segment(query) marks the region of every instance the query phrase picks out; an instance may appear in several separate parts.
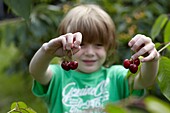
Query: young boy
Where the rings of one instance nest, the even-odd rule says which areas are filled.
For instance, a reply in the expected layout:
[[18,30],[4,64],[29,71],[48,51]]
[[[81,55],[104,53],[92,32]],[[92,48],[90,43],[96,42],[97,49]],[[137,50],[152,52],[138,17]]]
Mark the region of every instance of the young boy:
[[[33,92],[36,96],[41,97],[45,101],[48,106],[48,113],[80,113],[85,112],[90,109],[98,109],[102,108],[109,102],[116,102],[129,96],[130,96],[129,83],[128,79],[125,79],[127,74],[128,69],[126,69],[121,65],[113,65],[107,68],[105,66],[108,62],[108,57],[114,57],[113,54],[116,43],[114,23],[107,13],[98,6],[90,4],[88,5],[80,5],[70,10],[62,21],[59,29],[61,36],[50,40],[49,42],[43,44],[41,48],[35,54],[30,63],[29,70],[34,79]],[[140,70],[138,74],[135,78],[133,87],[134,91],[133,94],[140,96],[143,94],[143,89],[146,88],[154,83],[157,74],[158,68],[158,63],[159,55],[151,39],[141,34],[138,34],[130,40],[128,44],[129,46],[135,53],[132,57],[133,60],[145,54],[145,57],[141,61],[143,62]],[[60,64],[50,64],[51,60],[56,57],[64,57],[66,56],[70,56],[72,60],[76,60],[78,62],[78,66],[76,70],[71,70],[67,71],[62,68]]]

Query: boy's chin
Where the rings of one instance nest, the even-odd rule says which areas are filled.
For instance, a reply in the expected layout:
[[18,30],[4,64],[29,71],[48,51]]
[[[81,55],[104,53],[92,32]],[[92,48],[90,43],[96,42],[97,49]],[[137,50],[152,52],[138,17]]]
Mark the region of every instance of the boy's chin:
[[98,71],[98,68],[84,68],[82,69],[77,69],[77,71],[84,73],[92,73]]

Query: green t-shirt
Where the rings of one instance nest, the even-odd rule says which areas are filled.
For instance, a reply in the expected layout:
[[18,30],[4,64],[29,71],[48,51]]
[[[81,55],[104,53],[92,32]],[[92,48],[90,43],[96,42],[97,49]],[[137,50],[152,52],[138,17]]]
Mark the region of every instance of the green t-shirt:
[[[124,66],[119,65],[115,65],[108,68],[103,67],[99,70],[93,73],[89,74],[81,73],[73,70],[67,71],[63,70],[60,65],[51,65],[51,68],[53,72],[53,76],[49,84],[48,89],[44,90],[45,88],[40,84],[36,81],[34,81],[33,87],[33,91],[34,95],[35,95],[42,98],[46,103],[48,107],[48,112],[51,113],[83,113],[82,109],[83,110],[86,110],[98,108],[102,108],[109,102],[117,102],[122,99],[127,98],[130,94],[129,86],[126,77],[128,70],[123,67]],[[139,91],[135,91],[135,94],[139,96],[143,95],[143,90],[137,90]]]

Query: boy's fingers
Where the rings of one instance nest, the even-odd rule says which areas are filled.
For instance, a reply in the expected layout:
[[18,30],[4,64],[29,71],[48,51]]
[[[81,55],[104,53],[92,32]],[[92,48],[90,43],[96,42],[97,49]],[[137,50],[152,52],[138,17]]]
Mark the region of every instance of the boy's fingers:
[[74,54],[78,52],[81,48],[80,46],[77,48],[73,48],[73,52],[72,50],[73,54]]
[[137,35],[130,40],[128,44],[128,45],[134,49],[138,48],[139,47],[144,44],[144,45],[151,42],[151,39],[150,38],[145,36],[146,35],[137,34],[139,35]]
[[143,47],[132,56],[132,59],[135,59],[139,57],[140,56],[144,55],[144,54],[149,52],[150,51],[154,49],[154,44],[150,43],[152,44],[148,44]]
[[135,43],[136,42],[138,42],[136,41],[140,38],[139,37],[143,36],[140,34],[135,35],[129,42],[128,44],[131,48]]
[[139,50],[142,46],[144,43],[142,39],[140,38],[134,43],[133,44],[131,47],[131,50],[135,51],[135,52]]
[[82,42],[82,34],[79,32],[73,34],[72,33],[68,33],[64,35],[62,35],[57,38],[55,38],[50,41],[49,42],[49,46],[54,47],[58,45],[61,46],[63,46],[63,49],[66,50],[70,50],[74,47],[75,48],[79,48],[76,50],[79,50],[81,42]]
[[73,34],[74,36],[74,41],[73,44],[74,42],[74,46],[75,48],[79,48],[79,47],[82,41],[82,34],[79,32]]
[[67,50],[71,50],[71,49],[73,45],[73,34],[71,33],[69,33],[65,35],[66,39],[66,48]]
[[64,35],[63,35],[59,37],[59,40],[61,40],[63,46],[63,50],[67,49],[66,48],[66,39]]
[[157,60],[159,58],[159,54],[155,49],[153,50],[152,50],[148,56],[143,58],[141,61],[144,62],[155,60]]

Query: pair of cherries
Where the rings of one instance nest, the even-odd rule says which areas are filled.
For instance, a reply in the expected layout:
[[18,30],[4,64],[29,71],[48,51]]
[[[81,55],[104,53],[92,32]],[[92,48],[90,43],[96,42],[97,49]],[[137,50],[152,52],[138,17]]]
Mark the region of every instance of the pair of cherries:
[[134,60],[132,59],[128,60],[130,59],[125,59],[123,63],[123,66],[127,69],[129,69],[131,73],[136,73],[138,71],[138,67],[140,64],[140,59],[139,58],[135,59]]
[[[64,58],[61,64],[61,66],[64,70],[69,71],[70,69],[73,70],[77,69],[78,65],[78,62],[74,60],[73,62],[72,58],[73,54],[72,49],[70,49],[72,50],[67,51],[66,57],[65,55]],[[71,52],[71,61],[69,56],[68,53],[69,51]]]
[[61,66],[64,70],[69,71],[70,69],[74,70],[77,69],[78,65],[78,62],[76,61],[64,61],[66,60],[62,61]]

